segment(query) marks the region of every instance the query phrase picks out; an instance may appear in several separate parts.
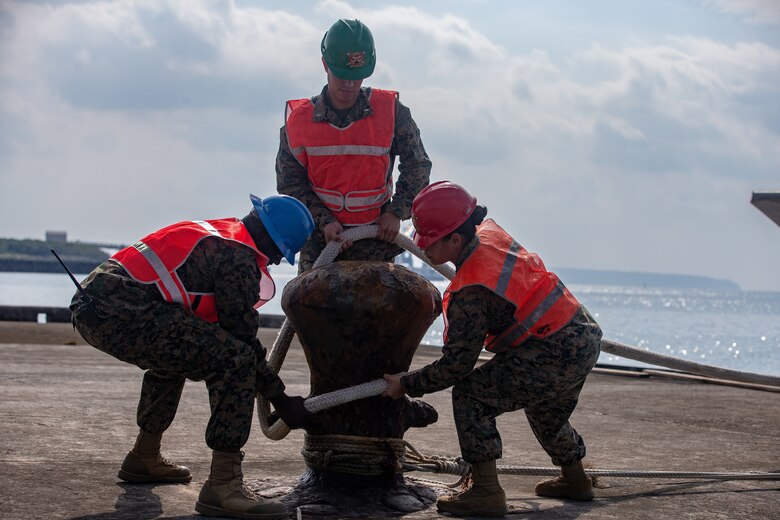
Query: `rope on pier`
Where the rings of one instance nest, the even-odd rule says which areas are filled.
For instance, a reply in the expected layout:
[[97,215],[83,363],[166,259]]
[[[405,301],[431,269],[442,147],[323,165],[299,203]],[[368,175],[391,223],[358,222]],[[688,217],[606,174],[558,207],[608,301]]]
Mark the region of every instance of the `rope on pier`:
[[[596,477],[658,478],[684,479],[739,480],[780,480],[780,472],[701,472],[679,471],[640,471],[593,469],[585,469],[587,476]],[[402,462],[403,471],[419,471],[433,473],[449,474],[461,476],[461,480],[449,486],[455,487],[471,474],[471,467],[466,461],[459,457],[451,458],[436,456],[425,456],[404,440],[407,452]],[[498,474],[548,476],[559,476],[561,472],[560,468],[555,467],[496,466]]]
[[[460,457],[427,456],[422,454],[407,441],[396,438],[382,438],[341,435],[316,435],[306,434],[302,451],[306,465],[312,469],[371,476],[385,474],[389,471],[406,472],[415,471],[460,476],[458,481],[447,486],[453,488],[459,487],[471,477],[471,465]],[[641,471],[618,469],[585,469],[589,477],[606,477],[668,479],[741,480],[780,480],[780,472],[712,472],[690,471]],[[560,476],[560,467],[496,466],[498,474],[538,476]]]
[[780,387],[780,377],[758,374],[712,366],[663,355],[629,346],[609,340],[601,340],[601,351],[633,360],[695,374],[719,379]]

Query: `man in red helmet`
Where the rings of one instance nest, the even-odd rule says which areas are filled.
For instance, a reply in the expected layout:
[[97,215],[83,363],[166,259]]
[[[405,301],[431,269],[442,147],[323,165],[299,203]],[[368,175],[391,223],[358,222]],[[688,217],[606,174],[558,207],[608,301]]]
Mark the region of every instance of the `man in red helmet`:
[[[496,460],[502,456],[502,445],[495,418],[505,412],[524,409],[535,436],[555,464],[562,467],[562,476],[537,484],[537,495],[584,500],[593,499],[592,483],[585,473],[581,461],[585,454],[585,443],[569,421],[586,378],[595,364],[600,351],[601,330],[593,318],[553,273],[548,271],[537,255],[526,250],[492,220],[483,220],[487,212],[465,189],[443,180],[428,186],[413,200],[412,217],[416,230],[415,241],[435,265],[453,261],[457,272],[443,296],[443,309],[446,319],[442,359],[408,374],[384,375],[389,384],[385,396],[397,398],[406,394],[416,397],[452,386],[453,410],[462,456],[472,467],[472,487],[459,495],[440,498],[438,510],[458,515],[503,516],[507,513],[505,494],[497,479]],[[496,355],[478,368],[474,368],[483,347]]]
[[286,396],[284,383],[265,360],[265,349],[257,337],[259,318],[256,309],[274,296],[275,288],[267,267],[285,258],[291,263],[315,226],[306,206],[291,197],[276,194],[263,199],[250,195],[254,209],[244,217],[179,222],[156,231],[120,251],[89,274],[71,303],[74,327],[95,348],[145,370],[137,416],[139,431],[135,444],[125,458],[117,476],[131,483],[185,483],[192,479],[189,469],[165,459],[160,452],[161,438],[174,419],[186,379],[206,382],[212,412],[204,437],[212,452],[210,477],[202,486],[195,509],[203,515],[222,517],[276,519],[289,518],[285,505],[258,497],[244,486],[242,470],[243,446],[248,439],[257,393],[269,398],[280,417],[291,427],[301,427],[307,418],[302,398]]
[[[379,238],[362,240],[354,244],[344,241],[338,260],[372,260],[391,261],[402,249],[392,243],[400,230],[400,221],[410,217],[412,200],[428,184],[431,164],[420,138],[420,133],[407,107],[400,103],[397,92],[361,86],[362,81],[373,73],[376,57],[373,37],[367,26],[358,20],[341,19],[334,23],[326,33],[321,43],[322,60],[328,83],[316,97],[287,101],[285,124],[280,130],[280,144],[276,162],[277,190],[305,202],[318,227],[300,253],[299,272],[310,269],[327,243],[342,240],[340,235],[345,227],[375,224],[379,226]],[[393,187],[393,170],[396,157],[400,158],[398,182]]]

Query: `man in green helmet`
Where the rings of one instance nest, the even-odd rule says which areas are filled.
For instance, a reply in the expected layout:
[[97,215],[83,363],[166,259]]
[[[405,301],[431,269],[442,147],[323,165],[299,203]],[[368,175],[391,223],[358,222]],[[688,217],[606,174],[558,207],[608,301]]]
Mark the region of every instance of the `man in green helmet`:
[[[423,145],[418,128],[407,107],[399,101],[397,92],[362,86],[362,81],[373,73],[377,61],[372,32],[359,20],[339,19],[325,34],[321,43],[322,61],[327,77],[327,84],[318,96],[287,101],[285,125],[280,130],[280,144],[276,162],[277,188],[280,193],[292,196],[304,202],[314,217],[316,229],[300,253],[299,272],[309,270],[327,243],[334,241],[343,242],[337,260],[370,260],[391,261],[402,249],[392,243],[400,230],[400,221],[410,218],[412,200],[429,182],[431,164]],[[375,224],[379,226],[379,238],[362,240],[353,244],[340,238],[345,227]],[[399,175],[394,187],[393,170],[397,156]]]

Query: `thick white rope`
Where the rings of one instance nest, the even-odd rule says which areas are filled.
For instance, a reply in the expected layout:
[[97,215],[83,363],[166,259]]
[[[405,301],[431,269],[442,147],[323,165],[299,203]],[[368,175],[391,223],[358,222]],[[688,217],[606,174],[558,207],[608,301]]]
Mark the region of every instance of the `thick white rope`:
[[[607,476],[612,477],[645,478],[678,478],[732,480],[780,480],[780,472],[776,471],[768,472],[696,472],[674,471],[641,471],[590,469],[584,471],[591,477]],[[402,471],[406,472],[413,471],[456,475],[461,477],[461,481],[471,473],[471,465],[460,457],[452,458],[437,456],[424,456],[409,443],[405,441],[406,453],[401,462]],[[497,466],[497,473],[502,474],[546,476],[559,476],[561,472],[560,468],[554,467]]]
[[[663,478],[680,479],[745,480],[780,480],[780,472],[699,472],[677,471],[639,471],[592,469],[585,469],[587,476],[596,477],[645,478],[658,479]],[[497,466],[497,473],[502,474],[544,476],[561,476],[561,469],[556,467]],[[435,463],[428,464],[424,463],[403,463],[402,467],[404,471],[417,471],[464,476],[461,467],[455,463],[451,466]]]
[[[776,472],[701,472],[675,471],[634,471],[620,470],[586,469],[586,474],[590,476],[602,476],[632,478],[677,478],[731,480],[780,480],[780,473]],[[524,475],[544,475],[557,476],[561,474],[560,468],[505,466],[499,466],[496,471],[503,474]]]
[[387,389],[388,383],[383,379],[377,379],[368,382],[343,389],[311,397],[304,401],[304,406],[307,411],[314,413],[339,405],[359,399],[380,395]]
[[[639,349],[608,340],[602,340],[601,348],[603,352],[642,362],[715,378],[780,387],[780,377],[750,373],[711,366],[671,357]],[[387,384],[382,378],[361,384],[305,399],[304,406],[309,412],[316,412],[359,399],[379,395],[385,391]],[[269,364],[278,374],[295,332],[286,318],[269,355]],[[291,430],[280,419],[269,426],[270,405],[264,398],[258,396],[258,411],[262,430],[269,439],[279,440],[285,437]],[[411,239],[403,235],[399,234],[394,242],[424,261],[450,280],[455,276],[455,270],[448,265],[433,265],[421,249],[417,247]],[[353,241],[376,237],[379,226],[371,225],[348,229],[342,233],[343,239]],[[314,265],[314,268],[331,264],[340,251],[341,243],[331,241],[323,250]]]
[[607,353],[641,362],[719,379],[780,387],[780,377],[727,369],[667,356],[629,346],[609,340],[601,340],[601,351]]

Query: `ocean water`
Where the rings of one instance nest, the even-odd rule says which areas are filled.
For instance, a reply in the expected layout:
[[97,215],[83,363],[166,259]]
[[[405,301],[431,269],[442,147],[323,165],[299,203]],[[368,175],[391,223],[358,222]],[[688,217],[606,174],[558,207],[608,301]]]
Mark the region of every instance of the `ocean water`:
[[[570,289],[595,317],[603,329],[605,338],[639,348],[699,363],[749,372],[780,376],[780,293],[743,291],[725,292],[703,290],[612,286],[571,285]],[[0,272],[0,305],[41,306],[67,307],[76,289],[66,274]],[[295,276],[295,269],[287,265],[273,266],[271,272],[277,284],[277,297],[260,309],[261,314],[281,315],[280,298],[284,285]],[[422,339],[424,344],[442,345],[443,321],[440,316]],[[633,360],[602,354],[599,363],[626,366],[648,366]],[[447,286],[447,281],[436,281],[435,285],[442,292]],[[76,275],[78,280],[86,275]]]

